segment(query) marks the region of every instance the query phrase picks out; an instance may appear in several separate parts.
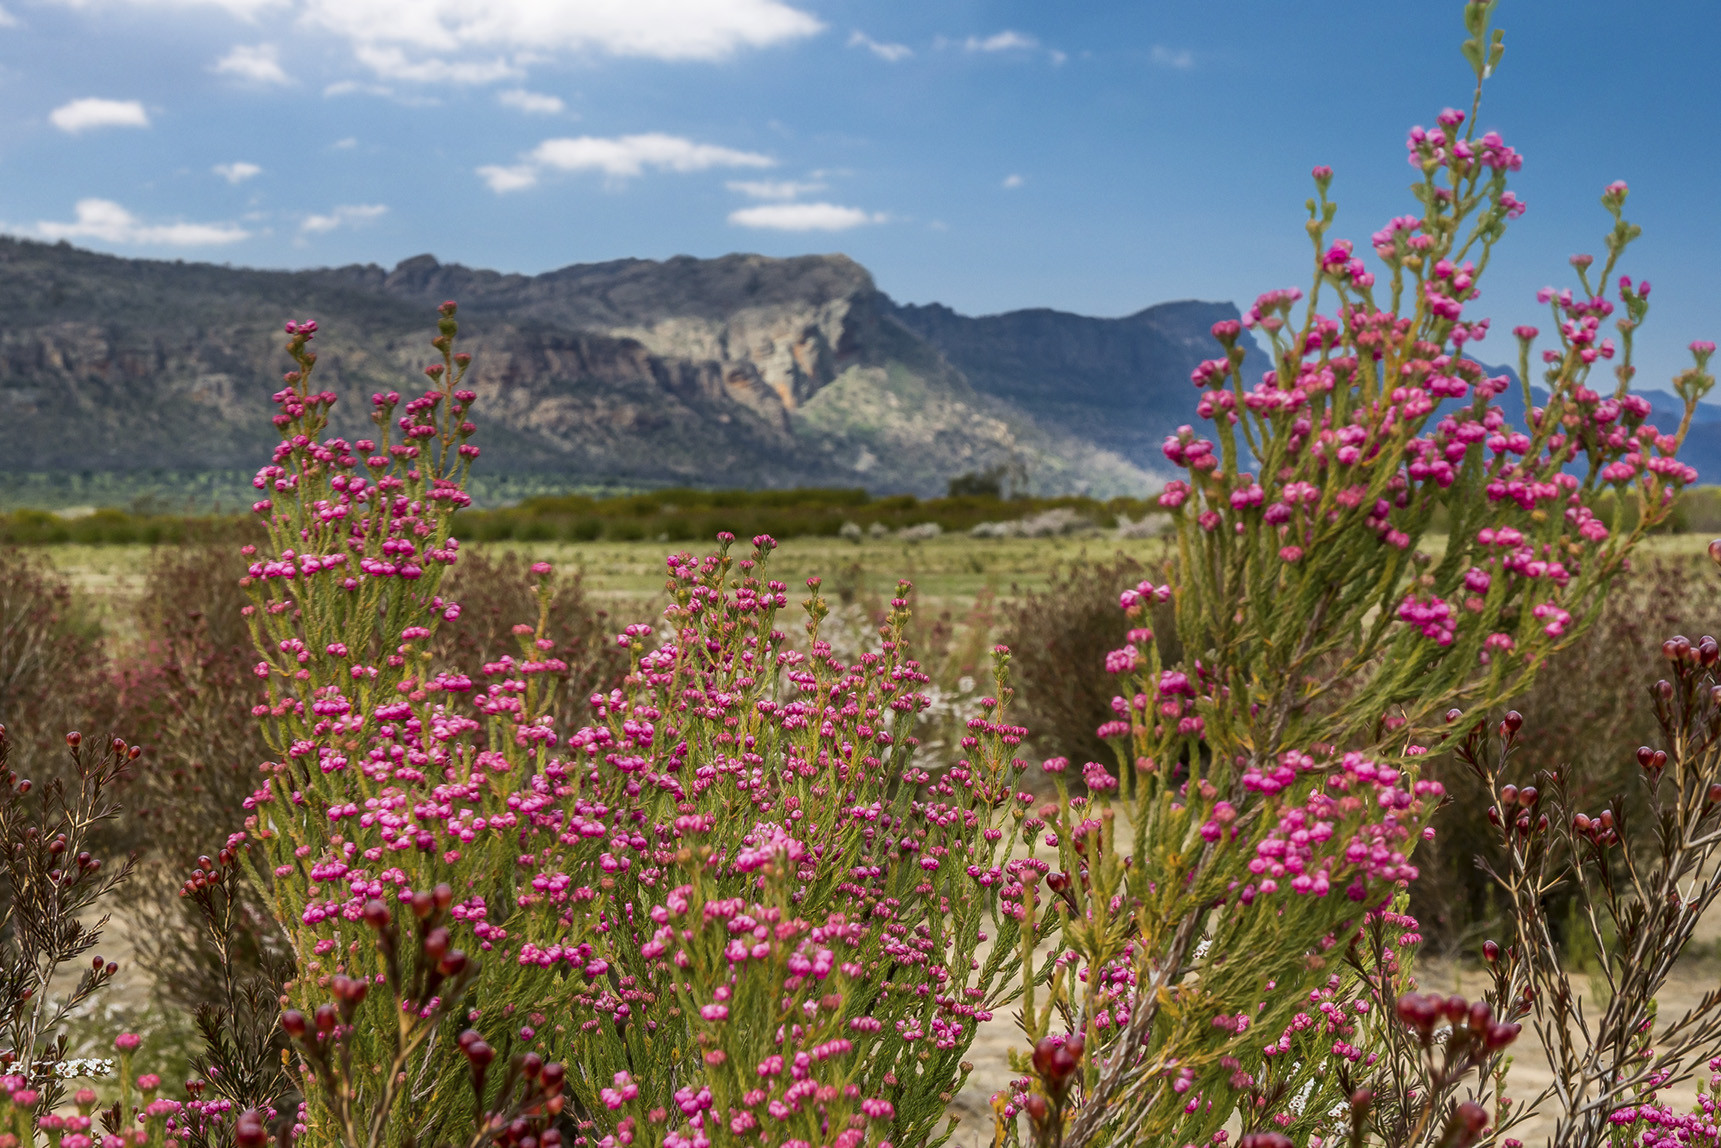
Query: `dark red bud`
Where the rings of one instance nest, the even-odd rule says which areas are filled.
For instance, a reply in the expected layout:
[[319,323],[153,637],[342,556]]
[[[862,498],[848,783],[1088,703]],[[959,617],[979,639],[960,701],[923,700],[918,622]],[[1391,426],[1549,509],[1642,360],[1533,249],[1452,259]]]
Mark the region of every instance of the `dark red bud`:
[[453,901],[453,891],[451,886],[446,883],[440,883],[433,890],[434,901],[437,909],[447,910]]
[[434,961],[440,961],[447,952],[449,943],[449,935],[446,928],[438,926],[427,933],[422,943],[423,950],[427,957]]
[[1500,948],[1497,942],[1490,940],[1486,940],[1482,947],[1485,960],[1491,963],[1497,962],[1500,954]]
[[333,1030],[338,1022],[338,1014],[334,1004],[325,1003],[318,1006],[314,1012],[313,1019],[318,1029],[323,1032],[328,1032]]
[[1519,793],[1518,788],[1514,785],[1509,784],[1501,788],[1500,795],[1502,805],[1506,807],[1510,807],[1516,804],[1519,798]]
[[488,1043],[480,1039],[468,1044],[463,1050],[473,1065],[479,1068],[487,1067],[494,1059],[495,1051]]
[[1508,713],[1504,716],[1503,723],[1510,732],[1515,734],[1521,729],[1524,723],[1524,717],[1517,711],[1508,711]]
[[468,961],[467,955],[462,950],[452,950],[437,963],[437,971],[446,977],[459,976],[466,968]]
[[393,920],[388,908],[381,900],[373,899],[367,901],[363,909],[364,920],[373,928],[379,931],[387,928]]
[[76,731],[66,733],[66,741],[69,748],[76,749],[80,747],[82,739],[81,733]]
[[1498,1051],[1515,1041],[1521,1031],[1521,1025],[1510,1022],[1492,1024],[1486,1029],[1484,1038],[1486,1046],[1489,1051]]
[[1527,808],[1535,805],[1539,796],[1539,792],[1535,786],[1526,786],[1519,794],[1519,803]]
[[304,1036],[308,1030],[307,1021],[303,1013],[296,1009],[289,1009],[281,1014],[281,1026],[291,1037],[300,1038]]
[[1036,1093],[1030,1093],[1023,1104],[1031,1120],[1037,1124],[1045,1121],[1049,1112],[1049,1107],[1044,1097]]
[[269,1142],[269,1133],[263,1121],[262,1115],[253,1109],[243,1112],[236,1121],[234,1127],[234,1142],[241,1148],[261,1148]]

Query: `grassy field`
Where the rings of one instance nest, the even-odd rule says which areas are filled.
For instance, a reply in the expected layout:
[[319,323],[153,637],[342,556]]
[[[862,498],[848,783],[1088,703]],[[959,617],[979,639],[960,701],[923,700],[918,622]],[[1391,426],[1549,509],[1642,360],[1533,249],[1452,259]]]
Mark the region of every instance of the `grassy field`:
[[[1049,567],[1081,557],[1106,558],[1120,551],[1145,560],[1164,553],[1166,543],[1157,539],[1115,539],[1101,535],[1038,539],[977,539],[964,535],[947,535],[915,543],[891,539],[852,542],[827,537],[786,540],[772,558],[771,575],[799,592],[809,576],[822,576],[827,597],[889,597],[900,577],[914,582],[921,601],[931,608],[962,608],[987,588],[1001,597],[1043,586]],[[715,547],[655,542],[502,542],[470,545],[490,553],[513,551],[584,570],[587,588],[596,596],[615,601],[617,613],[631,605],[655,614],[652,602],[664,587],[664,555],[686,549],[701,554]],[[57,545],[41,549],[78,590],[108,609],[112,621],[123,625],[124,603],[139,590],[151,548],[139,545]],[[739,542],[734,551],[740,557],[750,549]]]
[[[773,576],[798,589],[808,576],[822,576],[827,592],[888,595],[898,578],[909,578],[926,601],[948,604],[964,604],[985,588],[1002,596],[1043,586],[1049,567],[1082,557],[1105,558],[1121,552],[1146,561],[1166,553],[1163,539],[1118,539],[1099,534],[1035,539],[992,539],[953,534],[911,543],[891,538],[853,542],[832,538],[807,537],[785,541],[772,559]],[[621,542],[507,542],[468,544],[491,553],[514,552],[584,569],[588,589],[609,598],[650,598],[663,588],[665,555],[685,549],[704,554],[715,546],[655,541]],[[80,590],[98,599],[124,599],[138,588],[151,547],[140,545],[67,545],[39,548]],[[1657,554],[1702,554],[1711,535],[1688,533],[1655,536],[1642,549]],[[1434,536],[1424,540],[1424,549],[1439,554],[1445,538]],[[749,548],[738,542],[733,553],[743,555]]]

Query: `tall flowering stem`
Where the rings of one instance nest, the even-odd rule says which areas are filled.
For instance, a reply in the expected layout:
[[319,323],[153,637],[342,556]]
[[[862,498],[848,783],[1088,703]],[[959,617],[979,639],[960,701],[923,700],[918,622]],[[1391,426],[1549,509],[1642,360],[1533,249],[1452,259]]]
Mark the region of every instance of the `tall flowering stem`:
[[[1527,379],[1533,329],[1519,328],[1526,426],[1513,428],[1500,401],[1512,383],[1472,357],[1490,324],[1471,313],[1480,277],[1523,203],[1507,186],[1522,159],[1497,133],[1476,130],[1482,82],[1502,55],[1489,0],[1472,0],[1463,10],[1477,94],[1468,112],[1449,109],[1407,139],[1419,212],[1392,220],[1371,238],[1378,273],[1349,240],[1333,238],[1332,170],[1316,167],[1307,227],[1314,249],[1312,287],[1264,293],[1241,320],[1214,325],[1223,354],[1193,372],[1210,438],[1186,426],[1165,442],[1165,457],[1186,472],[1160,496],[1176,522],[1177,554],[1163,586],[1147,582],[1123,595],[1129,642],[1106,660],[1121,682],[1113,720],[1098,731],[1117,748],[1119,771],[1089,762],[1074,794],[1053,761],[1060,797],[1039,811],[1059,860],[1041,910],[1058,918],[1067,955],[1023,1021],[1035,1043],[1079,1038],[1085,1054],[1074,1086],[1035,1066],[1002,1108],[1001,1136],[1018,1134],[1009,1118],[1026,1111],[1038,1144],[1203,1143],[1236,1115],[1271,1137],[1344,1099],[1334,1064],[1291,1054],[1298,1034],[1321,1025],[1320,993],[1355,998],[1345,954],[1367,919],[1417,874],[1409,858],[1443,793],[1416,775],[1416,759],[1442,733],[1449,708],[1491,708],[1525,688],[1539,667],[1590,623],[1630,551],[1696,473],[1674,457],[1698,399],[1710,388],[1709,344],[1693,344],[1695,366],[1675,381],[1687,414],[1671,434],[1647,423],[1650,401],[1631,392],[1633,336],[1647,314],[1649,288],[1614,273],[1637,228],[1622,217],[1626,186],[1611,184],[1601,201],[1613,220],[1603,264],[1577,256],[1578,289],[1543,293],[1558,327],[1538,388]],[[1150,625],[1159,602],[1174,616],[1181,661],[1165,665]],[[1246,378],[1245,328],[1264,342],[1271,369]],[[1406,1125],[1444,1136],[1445,1119]],[[1611,386],[1600,387],[1603,360],[1617,362]],[[1348,1044],[1340,1064],[1364,1057]]]
[[710,557],[670,556],[662,627],[633,625],[617,638],[631,662],[623,688],[590,697],[590,725],[557,728],[551,686],[565,669],[545,632],[551,567],[536,563],[540,617],[515,626],[519,652],[477,668],[436,664],[428,638],[460,608],[437,594],[439,575],[460,553],[449,526],[473,447],[452,303],[443,307],[429,391],[405,405],[391,446],[396,395],[377,396],[378,441],[324,439],[331,394],[311,391],[313,324],[292,324],[277,457],[258,477],[271,541],[246,578],[268,700],[257,707],[279,757],[247,803],[252,815],[226,851],[265,885],[299,962],[282,1021],[295,1043],[310,1144],[484,1143],[570,1119],[587,1142],[608,1145],[817,1144],[843,1148],[934,1143],[949,1134],[944,1110],[970,1070],[963,1057],[980,1024],[1016,996],[1019,963],[1044,937],[1024,923],[1022,861],[1012,857],[1022,730],[1008,722],[1007,650],[994,652],[996,693],[970,723],[961,760],[924,770],[913,759],[926,676],[908,655],[906,582],[871,651],[845,666],[818,633],[828,608],[811,580],[804,640],[775,628],[789,588],[769,577],[770,537],[738,559],[726,534]]

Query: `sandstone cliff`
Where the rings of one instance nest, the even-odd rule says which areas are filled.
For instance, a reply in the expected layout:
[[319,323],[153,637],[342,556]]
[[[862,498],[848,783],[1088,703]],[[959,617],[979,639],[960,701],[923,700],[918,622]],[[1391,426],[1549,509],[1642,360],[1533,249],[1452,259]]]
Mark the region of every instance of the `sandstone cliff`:
[[279,324],[288,317],[319,319],[320,374],[343,398],[349,434],[363,427],[364,396],[377,389],[405,389],[426,361],[433,304],[450,297],[461,301],[464,345],[474,353],[485,471],[561,475],[571,482],[766,486],[863,485],[876,490],[939,493],[954,474],[1011,466],[1041,491],[1140,492],[1156,485],[1159,424],[1186,420],[1193,398],[1186,380],[1212,317],[1236,314],[1228,305],[1175,304],[1116,321],[1036,311],[972,320],[940,307],[898,307],[847,257],[624,260],[526,276],[474,270],[420,255],[389,270],[370,265],[290,273],[116,258],[63,246],[0,238],[0,472],[217,468],[254,466],[272,441],[267,395],[280,384]]

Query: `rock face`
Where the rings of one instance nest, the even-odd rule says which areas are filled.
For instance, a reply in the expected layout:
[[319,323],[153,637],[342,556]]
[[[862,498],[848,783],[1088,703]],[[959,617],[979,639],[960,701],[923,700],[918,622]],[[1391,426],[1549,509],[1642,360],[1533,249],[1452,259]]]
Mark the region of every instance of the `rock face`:
[[1214,322],[1241,317],[1232,304],[1185,301],[1157,305],[1115,321],[1037,308],[971,319],[939,304],[899,307],[895,313],[900,322],[929,341],[981,391],[1014,404],[1042,423],[1086,440],[1148,470],[1164,465],[1159,444],[1182,423],[1191,422],[1196,396],[1188,377],[1195,364],[1217,352],[1209,331]]
[[1042,311],[969,319],[942,307],[899,307],[877,289],[866,269],[844,257],[623,260],[525,276],[474,270],[420,256],[388,270],[371,265],[286,273],[119,258],[0,237],[0,471],[199,469],[256,466],[274,441],[266,396],[278,387],[282,320],[318,318],[319,377],[342,397],[340,429],[354,437],[366,428],[363,396],[378,390],[407,390],[426,361],[435,303],[460,300],[464,349],[472,351],[486,472],[559,475],[571,482],[740,486],[840,485],[935,494],[956,474],[1009,467],[1041,491],[1144,492],[1159,482],[1154,445],[1194,404],[1186,375],[1205,353],[1206,326],[1237,311],[1221,304],[1172,304],[1114,321]]

